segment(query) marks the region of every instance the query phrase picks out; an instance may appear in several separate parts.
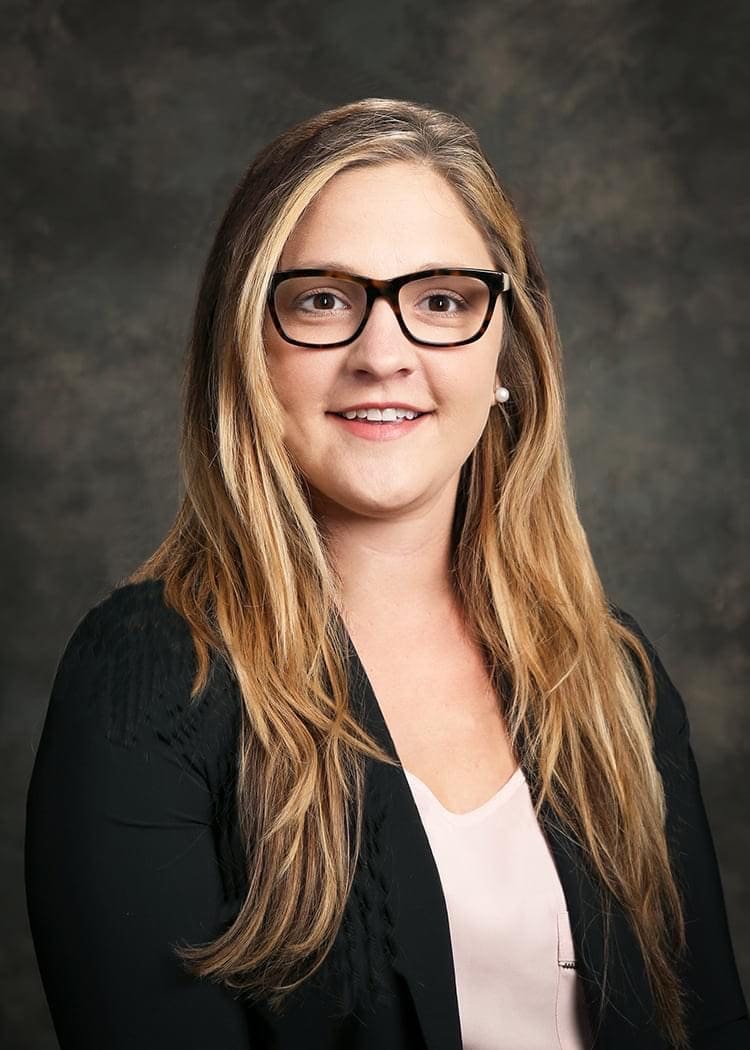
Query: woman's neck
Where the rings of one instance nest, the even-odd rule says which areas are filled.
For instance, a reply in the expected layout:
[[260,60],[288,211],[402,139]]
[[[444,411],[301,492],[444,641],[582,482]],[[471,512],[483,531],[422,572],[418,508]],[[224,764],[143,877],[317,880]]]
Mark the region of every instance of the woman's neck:
[[451,522],[445,514],[441,522],[434,513],[414,515],[397,521],[369,518],[328,521],[326,531],[330,555],[339,575],[344,608],[356,616],[378,621],[417,617],[431,614],[455,603],[451,583]]

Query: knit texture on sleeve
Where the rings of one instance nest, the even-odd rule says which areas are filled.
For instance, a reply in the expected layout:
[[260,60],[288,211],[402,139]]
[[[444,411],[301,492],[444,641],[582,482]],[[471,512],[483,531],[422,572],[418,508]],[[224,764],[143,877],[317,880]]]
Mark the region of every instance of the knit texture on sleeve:
[[[237,770],[237,747],[241,699],[237,683],[222,659],[213,659],[208,683],[198,698],[189,698],[197,664],[188,623],[164,602],[162,581],[152,580],[120,586],[85,614],[70,638],[56,676],[48,716],[96,724],[113,746],[140,751],[146,758],[153,749],[166,749],[174,760],[206,786],[214,820],[214,830],[227,896],[227,918],[231,915],[246,885],[243,855],[236,825],[235,794]],[[76,704],[76,711],[54,712],[57,696]],[[67,689],[68,681],[75,682],[75,688]]]
[[[75,677],[77,711],[65,713],[68,719],[95,720],[112,745],[145,753],[154,748],[166,748],[179,764],[206,785],[218,860],[225,890],[222,928],[229,926],[241,908],[248,884],[236,810],[237,752],[242,700],[236,678],[222,658],[212,660],[208,684],[196,700],[189,699],[197,663],[187,622],[164,602],[162,582],[154,580],[118,587],[84,616],[70,639],[57,675]],[[377,1010],[387,982],[385,977],[395,950],[383,835],[387,805],[378,793],[370,789],[367,778],[362,842],[355,880],[335,942],[324,963],[299,995],[306,997],[315,989],[335,994],[334,1012],[344,1014],[355,1008]],[[69,695],[64,681],[58,681],[52,694]],[[290,997],[290,1010],[297,993]]]

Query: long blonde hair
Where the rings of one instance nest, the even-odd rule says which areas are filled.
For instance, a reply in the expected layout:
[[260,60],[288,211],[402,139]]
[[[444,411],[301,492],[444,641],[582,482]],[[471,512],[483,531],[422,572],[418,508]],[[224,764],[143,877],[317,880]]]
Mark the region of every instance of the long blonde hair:
[[209,675],[212,648],[230,663],[243,697],[236,798],[250,888],[234,923],[211,943],[177,949],[191,972],[264,997],[273,1007],[321,965],[337,934],[359,853],[365,759],[394,762],[362,728],[349,709],[344,643],[334,624],[342,591],[301,475],[282,441],[282,410],[269,379],[262,334],[267,288],[287,238],[314,196],[338,171],[401,160],[425,165],[451,183],[483,235],[498,267],[511,275],[511,305],[497,304],[506,312],[500,368],[513,400],[491,416],[461,475],[451,578],[468,625],[510,687],[502,707],[513,748],[523,741],[525,767],[536,771],[537,813],[545,799],[589,857],[603,889],[621,900],[640,944],[662,1027],[677,1047],[686,1045],[684,1001],[674,961],[685,946],[682,904],[666,845],[664,789],[652,755],[651,722],[657,699],[649,656],[639,637],[612,613],[577,513],[565,428],[560,341],[544,274],[519,216],[470,127],[455,116],[400,100],[369,98],[322,113],[286,131],[258,154],[232,196],[211,248],[197,299],[185,377],[181,461],[185,493],[174,524],[155,552],[128,580],[160,578],[166,599],[189,623],[198,667],[191,696],[197,701]]

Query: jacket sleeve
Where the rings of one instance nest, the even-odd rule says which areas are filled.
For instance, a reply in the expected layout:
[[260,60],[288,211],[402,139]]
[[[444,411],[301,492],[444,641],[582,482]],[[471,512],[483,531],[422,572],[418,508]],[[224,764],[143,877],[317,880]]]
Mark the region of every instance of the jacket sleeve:
[[632,616],[617,609],[618,616],[634,629],[646,646],[656,678],[658,700],[654,725],[655,759],[664,783],[667,806],[667,836],[679,886],[683,892],[688,950],[684,973],[687,1001],[688,1023],[692,1050],[745,1050],[750,1044],[750,1023],[731,940],[718,861],[702,795],[699,772],[691,744],[690,725],[683,699],[668,675],[656,649]]
[[198,763],[187,763],[173,740],[155,730],[159,704],[182,709],[187,698],[173,695],[161,661],[164,652],[174,652],[174,636],[160,634],[159,618],[141,610],[137,615],[113,616],[112,599],[88,612],[70,639],[57,670],[27,794],[25,869],[27,906],[38,965],[61,1050],[207,1050],[249,1050],[251,1044],[245,1008],[225,986],[189,976],[171,950],[172,944],[202,944],[220,933],[224,893],[214,842],[211,793]]

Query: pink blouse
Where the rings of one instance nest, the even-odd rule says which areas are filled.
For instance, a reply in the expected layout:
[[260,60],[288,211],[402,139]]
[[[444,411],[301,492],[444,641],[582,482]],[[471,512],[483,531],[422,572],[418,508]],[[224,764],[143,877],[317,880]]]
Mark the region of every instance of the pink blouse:
[[446,810],[431,791],[413,772],[405,771],[435,859],[447,905],[464,1050],[587,1050],[593,1041],[578,977],[565,897],[549,847],[536,818],[524,773],[520,766],[496,794],[481,806],[462,815]]

